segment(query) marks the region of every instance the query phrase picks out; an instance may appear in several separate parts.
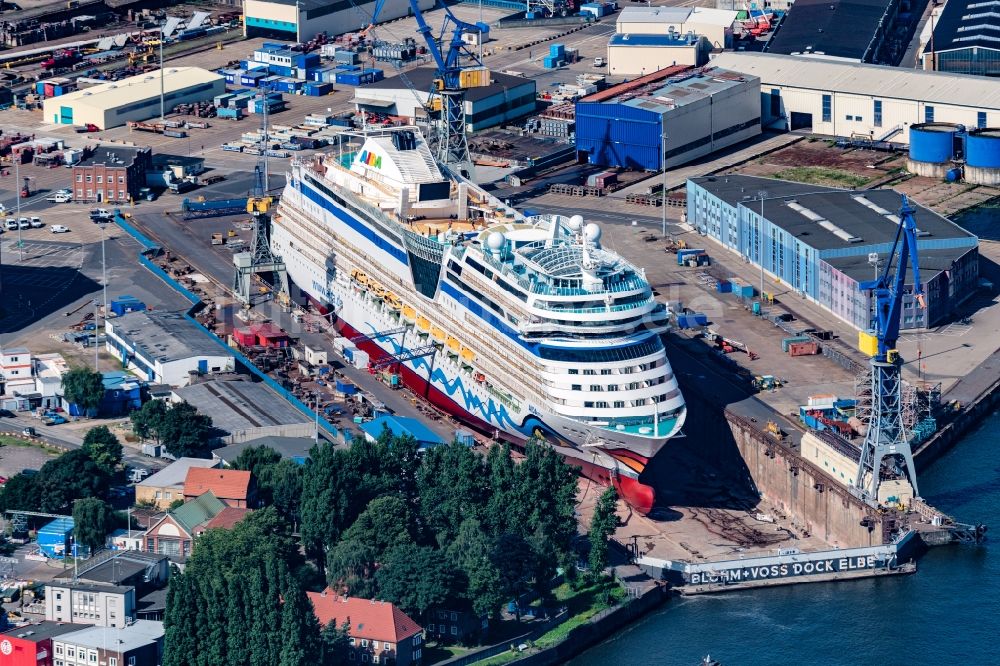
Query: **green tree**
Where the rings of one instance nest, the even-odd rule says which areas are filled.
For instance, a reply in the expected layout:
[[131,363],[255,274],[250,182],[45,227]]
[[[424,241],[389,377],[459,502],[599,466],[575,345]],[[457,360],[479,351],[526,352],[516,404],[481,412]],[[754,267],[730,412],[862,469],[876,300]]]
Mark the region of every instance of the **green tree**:
[[35,480],[39,495],[39,505],[41,512],[58,513],[68,510],[75,500],[90,497],[105,497],[110,483],[110,476],[91,459],[85,451],[81,449],[68,452],[55,459],[46,462],[39,471]]
[[196,408],[185,401],[172,405],[165,411],[158,429],[159,440],[170,454],[179,457],[192,456],[197,457],[207,452],[213,429],[211,416],[199,413]]
[[37,481],[37,474],[29,475],[22,472],[10,477],[0,492],[0,511],[16,510],[31,511],[39,511],[41,500],[40,491]]
[[160,432],[168,407],[165,401],[156,399],[145,402],[141,409],[133,411],[129,415],[133,430],[142,440],[153,438],[160,444]]
[[589,538],[590,545],[589,560],[589,568],[592,576],[600,577],[608,565],[608,540],[617,526],[618,520],[616,513],[617,501],[617,493],[613,487],[609,487],[599,498],[590,523]]
[[281,455],[272,448],[264,446],[254,446],[243,450],[230,466],[234,469],[250,471],[256,477],[260,478],[264,473],[265,469],[277,464],[282,460]]
[[520,606],[518,602],[521,596],[531,590],[537,563],[535,551],[530,543],[522,536],[516,533],[506,533],[499,536],[494,542],[491,559],[499,574],[500,590],[506,600],[515,601],[517,619],[520,620]]
[[103,500],[93,497],[76,500],[73,506],[74,537],[77,543],[86,546],[93,552],[104,546],[106,537],[112,526],[113,520],[113,513],[111,509]]
[[303,559],[287,525],[272,507],[251,513],[231,530],[209,530],[200,537],[183,573],[171,574],[164,625],[166,635],[163,666],[255,666],[262,663],[280,666],[307,666],[315,663],[320,650],[318,625],[301,583]]
[[300,532],[306,555],[313,560],[321,571],[326,567],[326,549],[337,543],[342,533],[355,518],[352,508],[354,503],[353,495],[356,482],[346,451],[336,449],[332,443],[325,442],[313,447],[303,472],[300,506],[301,521]]
[[349,635],[350,623],[346,621],[339,627],[331,621],[321,632],[322,656],[319,663],[323,666],[341,666],[348,661],[350,646],[350,639]]
[[284,518],[297,525],[300,519],[303,482],[303,466],[291,460],[284,459],[267,469],[261,478],[261,485],[265,490],[270,502]]
[[411,514],[407,505],[401,498],[394,496],[384,496],[373,500],[368,507],[344,533],[339,543],[329,551],[327,562],[327,575],[330,585],[336,589],[346,587],[351,595],[369,598],[376,594],[377,588],[375,577],[376,565],[383,560],[391,548],[413,543],[413,528]]
[[448,546],[447,552],[451,563],[462,571],[467,582],[465,597],[471,604],[477,615],[498,618],[504,600],[500,578],[500,573],[493,560],[493,544],[491,539],[484,531],[479,521],[474,519],[467,519],[460,526],[456,538]]
[[451,543],[455,538],[462,523],[470,519],[478,520],[482,515],[489,491],[488,482],[482,457],[468,447],[454,442],[445,446],[434,447],[427,452],[417,475],[417,489],[420,500],[420,513],[426,527],[442,546]]
[[103,375],[86,367],[77,367],[69,370],[63,375],[61,384],[64,398],[69,402],[78,406],[88,413],[95,412],[104,396],[105,391],[103,383]]
[[429,608],[440,605],[457,597],[459,590],[466,586],[443,552],[427,546],[420,546],[411,543],[391,549],[376,573],[379,598],[393,602],[411,617],[422,617]]
[[295,524],[299,522],[303,482],[303,466],[291,460],[282,459],[279,453],[268,447],[250,447],[242,452],[232,463],[232,468],[250,471],[257,480],[258,496],[265,505],[273,505],[283,517]]
[[89,430],[84,437],[82,448],[99,467],[109,474],[113,474],[116,468],[123,458],[123,448],[119,440],[106,426],[102,425]]
[[282,644],[278,666],[304,666],[313,664],[321,646],[318,622],[312,607],[303,589],[293,584],[289,584],[284,589],[282,596],[283,600],[280,629],[282,635],[300,637],[295,641],[285,640]]
[[528,509],[518,491],[515,465],[511,456],[510,445],[506,443],[502,446],[492,446],[489,451],[486,462],[490,491],[484,512],[483,523],[489,534],[496,536],[507,532],[516,531],[523,527],[522,523]]
[[575,513],[578,477],[574,468],[566,465],[561,456],[552,448],[530,440],[525,450],[525,460],[516,467],[515,477],[518,497],[526,511],[521,516],[521,533],[525,535],[536,535],[553,548],[557,555],[568,551],[577,532]]

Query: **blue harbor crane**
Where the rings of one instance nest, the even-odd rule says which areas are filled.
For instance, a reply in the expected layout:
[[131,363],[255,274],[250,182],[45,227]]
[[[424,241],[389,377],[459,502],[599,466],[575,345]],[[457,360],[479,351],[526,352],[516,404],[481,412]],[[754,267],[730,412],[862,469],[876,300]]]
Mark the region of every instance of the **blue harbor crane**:
[[[869,294],[874,302],[875,332],[860,332],[859,349],[871,357],[872,412],[862,449],[855,485],[869,502],[877,502],[883,463],[888,458],[889,472],[898,476],[906,473],[915,497],[919,496],[912,452],[903,423],[901,408],[902,401],[901,358],[896,347],[900,330],[900,321],[906,287],[908,260],[913,266],[912,297],[921,308],[926,308],[921,282],[917,246],[917,229],[913,209],[903,194],[897,231],[884,271],[873,280],[861,282],[858,289]],[[893,272],[893,258],[896,264]]]
[[[439,37],[435,37],[433,30],[427,23],[416,0],[408,0],[410,7],[418,28],[436,65],[436,77],[432,94],[440,97],[441,105],[437,141],[437,157],[440,162],[464,176],[471,176],[472,164],[467,142],[464,99],[465,88],[483,85],[483,80],[474,76],[462,76],[475,67],[462,67],[461,57],[471,58],[475,65],[481,66],[480,60],[462,37],[467,34],[477,34],[480,42],[489,32],[489,26],[484,22],[470,23],[458,19],[447,6],[443,6],[444,16]],[[369,28],[376,23],[386,0],[378,0],[371,15]],[[445,37],[450,25],[451,37]],[[446,52],[441,52],[446,42]]]

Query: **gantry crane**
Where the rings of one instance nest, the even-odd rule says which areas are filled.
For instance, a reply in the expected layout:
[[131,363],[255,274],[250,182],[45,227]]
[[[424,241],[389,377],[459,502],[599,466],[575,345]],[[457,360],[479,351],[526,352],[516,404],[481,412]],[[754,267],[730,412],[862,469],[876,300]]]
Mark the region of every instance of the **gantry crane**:
[[[471,58],[475,65],[481,66],[478,56],[469,49],[462,36],[471,33],[478,34],[481,39],[489,33],[489,26],[481,22],[471,24],[458,19],[447,6],[443,6],[445,16],[441,28],[441,38],[435,38],[432,28],[428,25],[416,0],[408,0],[418,28],[436,64],[437,72],[433,94],[440,95],[441,107],[437,141],[438,161],[466,177],[472,174],[472,164],[467,143],[463,83],[472,86],[482,84],[473,77],[468,77],[463,81],[462,71],[469,69],[461,65],[461,57]],[[378,19],[386,0],[377,0],[368,26],[362,31],[366,36]],[[446,41],[445,33],[449,28],[449,23],[452,27],[446,53],[442,54],[441,44]]]
[[[917,229],[913,209],[903,194],[896,236],[884,270],[875,280],[860,282],[859,289],[870,294],[874,304],[875,328],[874,333],[861,331],[859,338],[859,348],[871,357],[872,412],[861,454],[855,485],[869,502],[877,502],[883,461],[888,458],[891,471],[896,474],[906,474],[915,496],[919,496],[912,453],[902,419],[901,366],[903,362],[896,347],[900,329],[900,320],[905,292],[908,259],[913,265],[912,297],[920,308],[925,307],[917,250]],[[897,264],[893,273],[893,258]]]

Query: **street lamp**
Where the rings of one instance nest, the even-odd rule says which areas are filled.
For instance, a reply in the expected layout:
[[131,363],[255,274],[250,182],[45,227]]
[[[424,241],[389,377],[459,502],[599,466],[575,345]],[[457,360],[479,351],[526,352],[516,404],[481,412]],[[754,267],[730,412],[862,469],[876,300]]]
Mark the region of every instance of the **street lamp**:
[[18,240],[17,242],[19,254],[19,262],[23,260],[23,244],[21,234],[20,214],[21,194],[21,181],[19,173],[19,156],[12,152],[12,158],[15,164],[15,183],[16,205],[17,235]]
[[164,82],[163,53],[163,45],[165,38],[165,26],[169,18],[165,17],[160,27],[159,52],[160,82],[160,119],[162,122],[165,118],[165,105]]
[[661,166],[663,171],[662,186],[662,223],[661,236],[666,237],[666,222],[667,214],[666,210],[667,204],[667,169],[666,165],[667,145],[667,134],[665,128],[661,135],[662,151],[662,162]]

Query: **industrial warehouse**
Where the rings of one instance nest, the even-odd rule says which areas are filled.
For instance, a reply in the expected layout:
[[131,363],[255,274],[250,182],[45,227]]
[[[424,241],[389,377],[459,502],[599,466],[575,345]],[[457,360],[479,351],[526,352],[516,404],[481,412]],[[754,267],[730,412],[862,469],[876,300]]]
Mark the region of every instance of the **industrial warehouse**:
[[764,126],[794,130],[808,128],[819,134],[831,136],[861,137],[904,144],[908,143],[907,127],[916,123],[945,122],[980,128],[1000,126],[1000,80],[987,78],[872,65],[862,65],[793,56],[735,52],[720,54],[711,60],[713,65],[759,78],[761,89],[761,117]]
[[[859,282],[871,279],[887,258],[897,232],[900,196],[892,190],[851,191],[749,176],[733,175],[689,179],[687,189],[688,223],[767,273],[861,331],[872,328],[870,295],[859,290]],[[903,329],[921,329],[935,326],[952,314],[963,300],[973,293],[978,283],[978,238],[922,206],[914,206],[918,223],[917,239],[927,308],[917,308],[911,296],[903,296]],[[872,261],[871,254],[881,257],[878,262]]]
[[897,64],[902,56],[919,13],[904,11],[902,0],[796,0],[766,46],[767,53],[792,55],[859,63]]
[[[932,34],[922,55],[923,68],[927,70],[985,76],[1000,76],[1000,27],[996,13],[997,5],[976,0],[948,0],[936,21],[931,24]],[[993,12],[980,11],[985,5],[992,5]]]
[[622,10],[617,20],[616,32],[608,42],[608,72],[618,76],[640,76],[676,65],[699,66],[705,64],[711,51],[732,47],[738,12],[708,8],[654,7],[627,7]]
[[196,67],[172,67],[162,71],[130,77],[116,82],[106,83],[45,99],[43,109],[45,122],[64,125],[82,125],[91,124],[102,130],[118,127],[130,121],[145,121],[161,114],[161,89],[163,110],[169,111],[178,105],[204,101],[226,92],[225,79],[218,74]]
[[[354,3],[350,2],[325,2],[321,0],[245,0],[243,4],[244,12],[244,34],[248,37],[264,36],[306,42],[325,32],[332,36],[354,31],[367,26],[377,2]],[[380,20],[387,21],[410,15],[409,0],[386,0],[381,9]],[[433,0],[417,0],[422,11],[434,6]]]
[[[491,77],[489,85],[468,88],[464,97],[466,125],[470,132],[491,128],[531,114],[536,109],[536,82],[532,79],[484,70],[484,75]],[[353,102],[358,110],[404,117],[411,123],[418,119],[426,120],[425,106],[428,102],[435,75],[433,67],[420,67],[409,71],[404,75],[398,75],[356,88]]]
[[582,99],[576,106],[576,148],[580,157],[591,164],[654,171],[667,167],[674,167],[760,134],[760,84],[758,78],[714,68],[696,72],[677,67],[609,89]]

